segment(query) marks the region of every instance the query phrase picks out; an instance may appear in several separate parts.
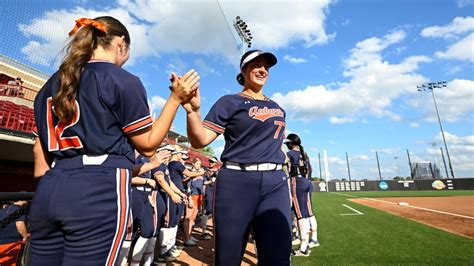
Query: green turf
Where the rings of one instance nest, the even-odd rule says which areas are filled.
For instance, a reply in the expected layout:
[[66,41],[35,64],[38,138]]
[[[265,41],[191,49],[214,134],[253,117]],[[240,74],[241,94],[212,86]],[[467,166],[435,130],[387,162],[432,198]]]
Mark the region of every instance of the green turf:
[[[474,265],[474,240],[462,237],[368,207],[347,201],[349,197],[333,193],[313,193],[315,209],[317,214],[319,239],[321,246],[312,249],[310,257],[293,257],[293,265],[384,265],[390,264],[407,265]],[[339,214],[354,213],[342,204],[350,206],[363,213],[363,215],[344,216]],[[421,193],[416,192],[409,195],[425,195],[425,192]]]

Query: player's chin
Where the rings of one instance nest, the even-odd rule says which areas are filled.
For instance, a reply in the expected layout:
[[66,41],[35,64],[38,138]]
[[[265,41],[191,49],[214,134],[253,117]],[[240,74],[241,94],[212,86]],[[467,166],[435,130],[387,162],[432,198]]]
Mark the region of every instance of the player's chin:
[[262,87],[266,84],[267,79],[266,78],[264,79],[254,79],[253,82],[255,85]]

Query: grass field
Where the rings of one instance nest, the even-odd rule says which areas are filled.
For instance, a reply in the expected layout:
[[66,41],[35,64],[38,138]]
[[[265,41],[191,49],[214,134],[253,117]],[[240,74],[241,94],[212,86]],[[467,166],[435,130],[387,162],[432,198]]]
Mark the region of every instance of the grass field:
[[[313,249],[310,257],[293,257],[293,265],[336,265],[361,264],[384,265],[388,264],[417,265],[474,265],[474,240],[462,237],[449,233],[400,217],[348,201],[348,195],[362,197],[429,196],[445,196],[474,195],[474,191],[416,191],[412,192],[363,192],[329,193],[313,193],[313,200],[318,222],[318,233],[321,246]],[[341,204],[350,206],[363,213],[363,215],[340,215],[353,212]]]

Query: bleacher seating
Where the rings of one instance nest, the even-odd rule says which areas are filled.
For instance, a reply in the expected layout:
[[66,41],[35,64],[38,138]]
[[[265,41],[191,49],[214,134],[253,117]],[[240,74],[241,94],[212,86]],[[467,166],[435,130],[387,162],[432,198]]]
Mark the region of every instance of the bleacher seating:
[[31,133],[35,126],[34,113],[33,109],[25,106],[18,105],[12,102],[8,101],[0,101],[0,126],[1,128],[30,133]]

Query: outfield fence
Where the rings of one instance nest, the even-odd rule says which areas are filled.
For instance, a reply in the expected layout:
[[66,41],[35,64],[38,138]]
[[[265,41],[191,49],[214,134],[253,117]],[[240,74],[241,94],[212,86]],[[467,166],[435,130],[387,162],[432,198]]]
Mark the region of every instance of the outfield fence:
[[318,192],[333,192],[356,191],[408,191],[431,190],[474,190],[474,178],[459,178],[455,179],[437,179],[415,180],[387,180],[353,181],[333,181],[325,182],[323,181],[319,182],[313,181],[313,191]]

